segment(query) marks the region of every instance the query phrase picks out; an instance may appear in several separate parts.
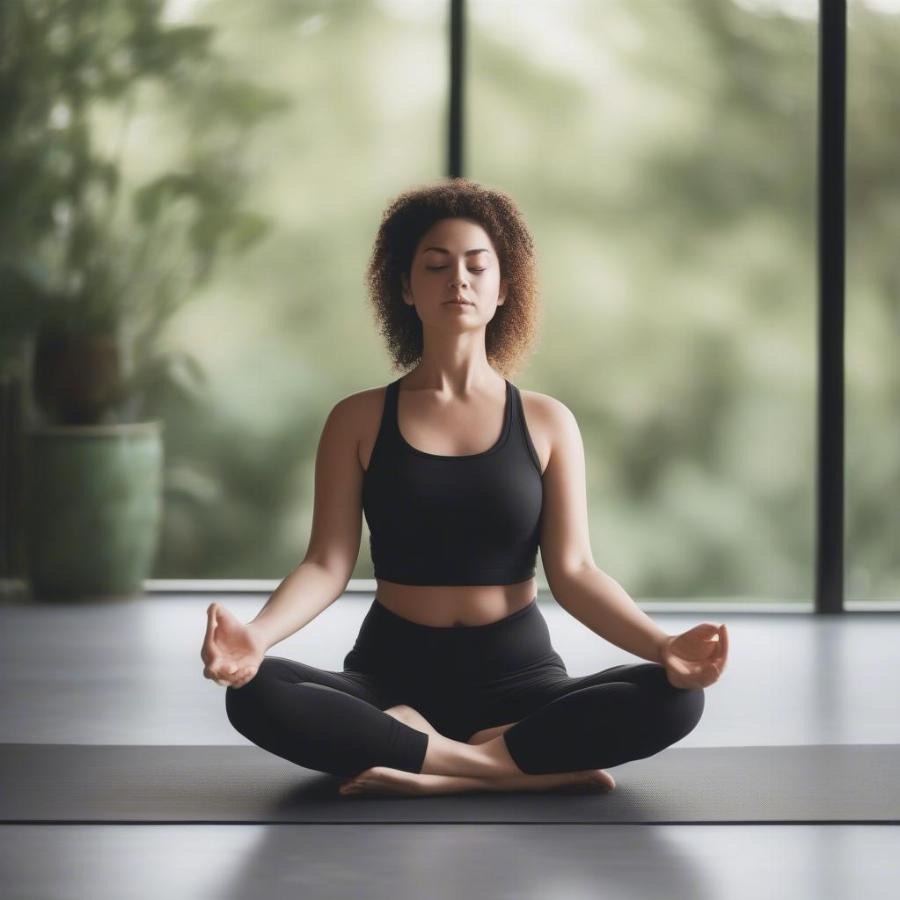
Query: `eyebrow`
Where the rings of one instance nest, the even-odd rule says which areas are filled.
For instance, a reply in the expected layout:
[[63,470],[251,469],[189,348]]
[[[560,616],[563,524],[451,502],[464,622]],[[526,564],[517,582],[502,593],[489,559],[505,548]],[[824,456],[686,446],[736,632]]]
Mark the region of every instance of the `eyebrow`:
[[[491,252],[485,248],[478,248],[476,249],[472,249],[465,251],[465,256],[473,255],[478,253],[487,252]],[[424,249],[423,252],[426,252],[432,250],[447,254],[450,251],[445,248],[432,246]]]

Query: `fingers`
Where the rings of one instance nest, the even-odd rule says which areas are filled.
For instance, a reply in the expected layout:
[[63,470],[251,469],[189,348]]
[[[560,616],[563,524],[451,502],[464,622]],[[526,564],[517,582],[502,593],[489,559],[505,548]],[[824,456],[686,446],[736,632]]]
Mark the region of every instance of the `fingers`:
[[214,681],[217,685],[225,687],[232,686],[239,687],[248,680],[248,671],[247,667],[239,669],[237,664],[222,658],[221,647],[217,649],[215,639],[218,627],[221,608],[218,603],[214,602],[207,607],[207,630],[201,650],[201,658],[205,665],[203,671],[204,677]]
[[250,681],[253,676],[253,671],[251,667],[246,667],[240,670],[232,681],[231,686],[235,688],[240,688],[249,681]]
[[221,686],[240,686],[236,683],[245,679],[249,671],[247,667],[243,668],[239,670],[234,664],[229,667],[216,666],[215,664],[210,664],[204,668],[203,675]]
[[216,670],[209,666],[205,666],[203,672],[203,676],[213,681],[217,684],[221,684],[223,683],[220,679],[220,673]]
[[671,657],[668,661],[668,667],[672,669],[677,673],[684,676],[691,674],[694,670],[687,666],[679,657]]
[[669,663],[668,670],[674,674],[676,686],[688,688],[705,688],[715,683],[721,673],[721,667],[718,661],[708,661],[687,665],[682,660],[672,659]]
[[241,666],[235,663],[222,662],[220,657],[211,661],[204,667],[203,675],[222,687],[241,687],[255,676],[257,668],[253,664]]
[[218,605],[214,602],[209,605],[207,610],[208,618],[207,623],[207,627],[201,651],[201,658],[205,663],[214,654],[213,638],[215,630],[218,624]]
[[[728,640],[727,627],[723,624],[719,629],[719,635],[718,646],[712,658],[723,665],[727,657],[728,649]],[[719,669],[721,672],[721,667]]]
[[724,650],[721,646],[715,656],[703,666],[703,674],[708,680],[704,687],[716,682],[719,678],[724,668],[725,662]]

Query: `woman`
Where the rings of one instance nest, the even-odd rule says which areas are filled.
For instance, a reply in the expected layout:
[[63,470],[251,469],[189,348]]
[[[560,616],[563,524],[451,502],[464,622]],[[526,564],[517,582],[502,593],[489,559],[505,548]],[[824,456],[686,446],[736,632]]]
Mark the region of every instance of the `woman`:
[[[583,449],[575,418],[562,403],[544,394],[519,390],[504,376],[520,362],[535,334],[537,292],[532,238],[519,210],[507,195],[462,178],[418,187],[396,197],[383,216],[368,269],[368,291],[397,368],[413,368],[386,387],[353,394],[338,403],[327,418],[318,449],[312,534],[304,562],[286,578],[253,621],[244,625],[218,603],[210,604],[202,656],[205,676],[226,687],[226,710],[233,727],[258,746],[305,767],[349,777],[340,793],[443,793],[478,790],[541,790],[575,784],[610,791],[616,783],[603,768],[655,754],[688,734],[701,718],[705,687],[717,680],[727,657],[727,632],[705,623],[679,636],[664,635],[593,561],[587,529]],[[358,556],[362,512],[369,525],[377,591],[340,673],[265,653],[272,646],[308,623],[343,593]],[[561,605],[596,631],[652,661],[617,666],[582,677],[569,676],[536,602],[535,561],[539,545],[551,592]]]

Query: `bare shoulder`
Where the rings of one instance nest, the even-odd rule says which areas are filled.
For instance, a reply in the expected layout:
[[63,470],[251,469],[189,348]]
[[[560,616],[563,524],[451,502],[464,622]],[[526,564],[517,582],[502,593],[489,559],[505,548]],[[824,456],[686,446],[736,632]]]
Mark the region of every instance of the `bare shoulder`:
[[557,399],[547,394],[535,391],[520,389],[520,393],[523,399],[523,403],[532,406],[539,415],[550,415],[548,416],[571,414],[567,406]]
[[341,399],[335,406],[333,414],[341,417],[354,440],[360,465],[363,470],[368,469],[368,461],[376,439],[385,401],[386,386],[380,386],[355,392]]
[[380,413],[385,398],[386,386],[381,386],[354,392],[340,399],[334,406],[339,415],[363,424],[366,417],[373,413]]
[[526,424],[541,462],[542,473],[545,469],[554,450],[554,441],[570,427],[575,420],[574,416],[567,406],[557,399],[547,394],[535,391],[520,389]]
[[520,390],[526,415],[545,425],[550,427],[574,420],[574,415],[568,407],[561,401],[547,394],[528,390]]

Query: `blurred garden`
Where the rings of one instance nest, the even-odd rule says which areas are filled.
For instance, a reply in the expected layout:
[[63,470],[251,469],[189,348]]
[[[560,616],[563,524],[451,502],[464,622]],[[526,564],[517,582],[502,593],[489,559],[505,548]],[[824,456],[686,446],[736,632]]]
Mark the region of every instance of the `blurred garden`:
[[[364,271],[382,210],[399,191],[446,174],[448,71],[447,0],[182,0],[32,0],[3,6],[0,175],[0,317],[6,366],[32,368],[42,330],[114,334],[122,349],[119,379],[83,422],[163,421],[165,454],[159,543],[152,578],[282,578],[304,557],[311,523],[315,454],[325,417],[342,397],[396,379],[365,297]],[[522,208],[535,236],[542,296],[541,335],[526,368],[511,378],[521,388],[553,395],[575,412],[585,445],[591,538],[595,561],[637,599],[810,602],[813,593],[817,326],[816,221],[818,4],[740,0],[567,0],[471,0],[467,5],[464,153],[466,176],[508,192]],[[900,479],[900,261],[900,184],[897,163],[900,4],[848,2],[846,361],[846,599],[895,599],[900,591],[896,494]],[[25,414],[39,421],[62,421],[76,402],[46,388],[44,405],[32,394]],[[355,578],[372,578],[365,523]]]

